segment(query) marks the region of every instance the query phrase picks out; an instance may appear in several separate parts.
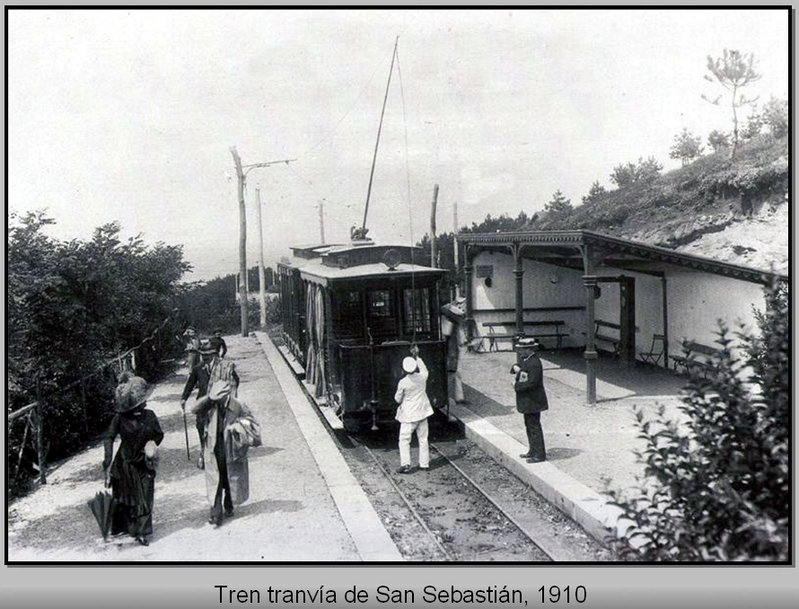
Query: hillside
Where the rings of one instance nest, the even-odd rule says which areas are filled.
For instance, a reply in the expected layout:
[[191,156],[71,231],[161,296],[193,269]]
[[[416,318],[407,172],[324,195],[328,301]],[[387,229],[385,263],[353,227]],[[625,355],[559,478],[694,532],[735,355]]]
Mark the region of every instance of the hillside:
[[735,159],[731,160],[727,151],[707,155],[686,166],[645,181],[640,181],[616,190],[599,194],[570,212],[544,214],[527,227],[538,229],[569,229],[582,228],[729,262],[767,270],[773,265],[777,271],[786,274],[789,270],[789,203],[788,196],[789,174],[787,137],[775,139],[767,134],[742,144]]

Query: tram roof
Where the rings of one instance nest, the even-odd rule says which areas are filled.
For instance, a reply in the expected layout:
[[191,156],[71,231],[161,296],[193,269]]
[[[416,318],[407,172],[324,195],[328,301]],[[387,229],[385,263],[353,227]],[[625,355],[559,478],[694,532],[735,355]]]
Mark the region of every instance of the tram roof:
[[314,281],[322,280],[325,284],[329,281],[335,281],[362,278],[393,277],[409,277],[413,275],[426,277],[443,275],[447,270],[414,264],[402,263],[398,264],[394,270],[389,269],[384,263],[371,263],[343,268],[334,267],[324,264],[320,261],[314,260],[302,265],[298,270],[303,279]]

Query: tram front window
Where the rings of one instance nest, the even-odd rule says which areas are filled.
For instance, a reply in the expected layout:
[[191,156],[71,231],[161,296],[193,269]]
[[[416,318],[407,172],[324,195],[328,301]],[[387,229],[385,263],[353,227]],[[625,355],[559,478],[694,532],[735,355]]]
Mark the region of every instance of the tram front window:
[[408,289],[403,290],[403,329],[405,334],[420,334],[430,333],[431,329],[431,324],[429,302],[429,292],[427,288],[423,288],[414,290]]
[[395,319],[392,314],[392,292],[388,290],[374,290],[367,293],[367,326],[373,339],[395,339],[397,330]]

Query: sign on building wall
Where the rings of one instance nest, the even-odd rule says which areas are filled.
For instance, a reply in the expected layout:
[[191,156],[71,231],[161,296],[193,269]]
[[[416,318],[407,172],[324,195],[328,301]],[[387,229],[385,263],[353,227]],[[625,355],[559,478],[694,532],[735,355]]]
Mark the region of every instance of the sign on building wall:
[[493,265],[476,265],[476,270],[475,270],[477,278],[482,278],[493,277]]

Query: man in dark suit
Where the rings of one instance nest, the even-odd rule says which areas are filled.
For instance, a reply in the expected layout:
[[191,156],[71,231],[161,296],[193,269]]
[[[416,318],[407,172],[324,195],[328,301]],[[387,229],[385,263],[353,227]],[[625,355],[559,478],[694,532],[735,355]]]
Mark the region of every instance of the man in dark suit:
[[536,463],[546,461],[546,456],[544,439],[540,421],[540,413],[548,408],[548,403],[543,384],[543,376],[542,363],[537,354],[540,344],[533,338],[522,338],[516,341],[517,363],[512,366],[511,373],[515,375],[514,387],[516,394],[516,402],[517,410],[523,414],[528,440],[529,448],[528,452],[521,455],[529,463]]

